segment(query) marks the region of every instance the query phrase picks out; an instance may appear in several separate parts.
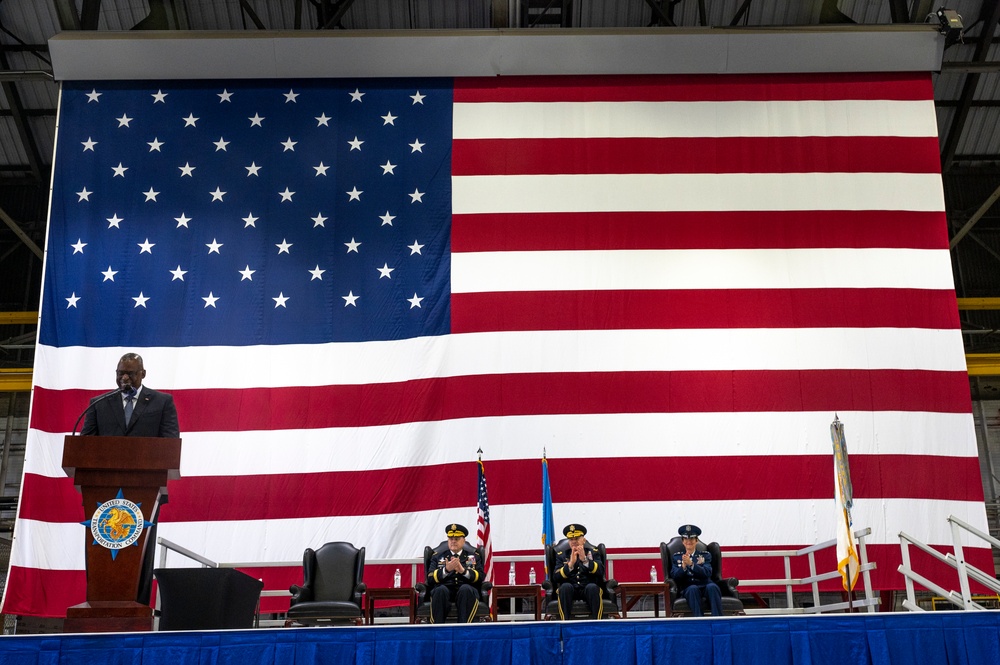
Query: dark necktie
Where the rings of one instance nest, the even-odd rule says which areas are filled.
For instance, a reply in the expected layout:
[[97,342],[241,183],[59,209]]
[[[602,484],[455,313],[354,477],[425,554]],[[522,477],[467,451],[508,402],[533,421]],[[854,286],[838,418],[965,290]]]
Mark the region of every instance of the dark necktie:
[[128,426],[130,422],[133,412],[133,408],[134,392],[126,393],[125,398],[126,402],[124,410],[124,417],[126,426]]

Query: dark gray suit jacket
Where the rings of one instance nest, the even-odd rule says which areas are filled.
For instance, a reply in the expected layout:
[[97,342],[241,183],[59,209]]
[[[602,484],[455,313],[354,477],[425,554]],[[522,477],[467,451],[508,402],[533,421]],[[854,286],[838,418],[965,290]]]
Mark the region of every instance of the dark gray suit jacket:
[[[93,407],[88,409],[81,435],[117,436],[179,438],[178,416],[172,396],[143,386],[138,396],[129,426],[125,426],[123,400],[119,394],[103,399],[99,397],[91,400]],[[152,568],[155,550],[156,530],[160,505],[166,503],[166,495],[162,495],[148,517],[149,525],[137,597],[138,603],[149,604],[152,578]]]
[[121,397],[117,395],[96,403],[97,397],[90,401],[93,407],[87,411],[81,435],[122,436],[179,438],[179,429],[177,412],[172,396],[143,386],[134,407],[130,424],[126,427],[124,419],[124,411]]

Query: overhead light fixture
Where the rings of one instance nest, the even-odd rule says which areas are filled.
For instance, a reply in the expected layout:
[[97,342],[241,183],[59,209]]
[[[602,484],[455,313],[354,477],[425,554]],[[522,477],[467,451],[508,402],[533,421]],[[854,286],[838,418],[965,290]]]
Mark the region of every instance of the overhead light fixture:
[[946,39],[946,46],[954,43],[963,41],[963,36],[964,24],[961,16],[957,11],[941,7],[935,13],[928,15],[926,22],[931,23],[936,22],[940,33],[944,35]]

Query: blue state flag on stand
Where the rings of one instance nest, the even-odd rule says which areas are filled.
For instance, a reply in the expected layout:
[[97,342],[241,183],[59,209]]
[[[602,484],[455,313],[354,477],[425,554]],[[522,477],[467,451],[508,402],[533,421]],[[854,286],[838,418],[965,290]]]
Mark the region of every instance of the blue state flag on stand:
[[555,533],[552,508],[552,503],[547,459],[543,453],[542,466],[542,540],[543,548],[548,545],[554,543]]

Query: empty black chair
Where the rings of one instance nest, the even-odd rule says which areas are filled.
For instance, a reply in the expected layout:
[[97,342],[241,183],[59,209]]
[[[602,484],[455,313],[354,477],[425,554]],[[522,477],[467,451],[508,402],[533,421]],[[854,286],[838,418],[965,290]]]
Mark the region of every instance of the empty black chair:
[[[739,598],[737,589],[739,581],[736,577],[723,578],[721,574],[721,550],[718,542],[705,543],[698,541],[696,551],[707,551],[711,555],[712,571],[711,580],[719,587],[722,603],[722,610],[724,615],[741,615],[745,614],[743,605]],[[683,552],[685,549],[680,536],[675,536],[667,543],[661,542],[660,547],[661,562],[665,575],[669,579],[673,554]],[[670,583],[670,598],[673,615],[685,615],[691,613],[688,602],[671,578]],[[703,613],[707,616],[710,612],[708,599],[703,597],[702,602]]]
[[292,597],[287,617],[290,622],[303,625],[314,625],[340,623],[353,623],[359,626],[363,621],[362,597],[366,587],[362,582],[365,558],[365,547],[358,549],[348,542],[331,542],[325,544],[317,550],[306,548],[303,558],[303,584],[290,586]]
[[[557,591],[562,580],[555,579],[557,552],[569,552],[569,543],[567,539],[563,539],[553,545],[547,546],[545,552],[547,573],[547,579],[543,582],[542,586],[545,591],[545,597],[543,601],[544,615],[546,619],[559,618],[560,614]],[[617,581],[610,577],[601,585],[602,597],[602,617],[621,618],[617,602]],[[574,601],[571,611],[571,617],[578,617],[585,618],[590,616],[590,611],[585,600],[579,599]],[[605,545],[601,543],[594,547],[595,556],[599,557],[600,561],[607,571],[607,555]]]
[[[419,582],[414,585],[417,595],[416,623],[429,622],[431,614],[429,589],[425,583]],[[489,591],[493,588],[492,582],[484,581],[477,589],[479,596],[475,616],[477,621],[490,621]],[[431,561],[449,549],[447,541],[443,541],[434,548],[425,545],[423,557],[425,577],[431,572]],[[482,550],[466,542],[463,548],[468,554],[474,554],[477,561],[484,561]],[[454,603],[448,612],[447,621],[457,621],[457,607]]]
[[158,631],[193,630],[241,629],[253,627],[263,582],[240,571],[229,568],[162,568],[153,571],[157,584],[157,592],[159,599],[159,616]]

